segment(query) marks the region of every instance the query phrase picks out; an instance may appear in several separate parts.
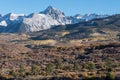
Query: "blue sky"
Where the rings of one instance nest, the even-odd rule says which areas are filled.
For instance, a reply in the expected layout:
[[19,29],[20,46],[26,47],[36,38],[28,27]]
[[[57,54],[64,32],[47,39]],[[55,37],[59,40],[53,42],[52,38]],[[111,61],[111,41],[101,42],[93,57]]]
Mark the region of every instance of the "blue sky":
[[60,10],[66,14],[67,15],[72,15],[80,13],[80,14],[91,13],[106,14],[115,14],[120,13],[120,0],[1,0],[0,3],[0,14],[6,14],[11,12],[16,13],[23,13],[28,14],[33,12],[37,12],[36,13],[41,11],[43,10],[50,5]]

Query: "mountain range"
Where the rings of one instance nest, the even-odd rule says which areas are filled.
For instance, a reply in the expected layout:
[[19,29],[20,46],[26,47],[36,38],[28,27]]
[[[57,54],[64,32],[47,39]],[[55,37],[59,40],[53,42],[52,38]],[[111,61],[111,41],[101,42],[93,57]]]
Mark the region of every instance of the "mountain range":
[[108,17],[108,15],[104,15],[92,14],[84,14],[86,15],[77,14],[73,16],[66,16],[64,13],[57,9],[51,6],[49,6],[49,7],[45,9],[45,10],[38,13],[32,13],[28,15],[23,14],[19,14],[9,13],[5,15],[4,16],[0,15],[0,32],[11,33],[26,33],[39,31],[48,29],[58,25],[74,24],[76,23],[88,21],[96,18],[103,18]]

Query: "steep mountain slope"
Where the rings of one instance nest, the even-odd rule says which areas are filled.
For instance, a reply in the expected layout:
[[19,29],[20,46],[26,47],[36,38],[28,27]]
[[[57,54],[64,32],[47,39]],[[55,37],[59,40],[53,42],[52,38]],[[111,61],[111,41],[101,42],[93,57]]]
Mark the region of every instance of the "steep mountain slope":
[[50,17],[47,16],[43,14],[37,14],[33,13],[31,18],[24,18],[19,30],[19,31],[24,33],[25,32],[31,32],[43,30],[48,29],[53,25],[58,25],[59,23],[55,20],[54,20]]
[[[83,39],[84,38],[98,38],[96,37],[100,38],[111,39],[116,38],[116,36],[120,31],[120,15],[113,15],[115,16],[111,16],[106,18],[96,19],[84,22],[81,22],[76,24],[72,24],[61,26],[57,26],[50,29],[38,32],[36,32],[30,35],[34,36],[31,38],[33,39],[44,39],[42,40],[47,39],[63,40]],[[38,37],[33,37],[36,36]]]

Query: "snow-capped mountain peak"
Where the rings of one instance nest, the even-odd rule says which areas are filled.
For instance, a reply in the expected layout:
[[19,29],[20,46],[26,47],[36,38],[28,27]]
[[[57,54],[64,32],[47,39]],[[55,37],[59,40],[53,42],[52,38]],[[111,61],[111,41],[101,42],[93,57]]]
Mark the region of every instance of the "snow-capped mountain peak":
[[12,21],[16,20],[20,17],[24,17],[26,15],[24,14],[17,14],[13,13],[9,13],[3,17],[7,20],[11,20]]
[[51,9],[51,11],[58,10],[52,6],[48,6],[46,9],[46,11],[50,11]]
[[50,16],[54,19],[60,18],[61,17],[65,17],[64,13],[57,9],[51,6],[49,6],[49,7],[44,10],[45,11],[40,12],[40,13]]
[[60,23],[62,25],[66,24],[70,24],[70,20],[68,20],[64,13],[57,9],[51,6],[49,6],[49,7],[44,10],[45,11],[40,12],[40,14],[44,14],[52,18],[53,19],[58,21],[58,23]]
[[74,17],[78,18],[76,19],[81,19],[83,16],[80,14],[76,14]]

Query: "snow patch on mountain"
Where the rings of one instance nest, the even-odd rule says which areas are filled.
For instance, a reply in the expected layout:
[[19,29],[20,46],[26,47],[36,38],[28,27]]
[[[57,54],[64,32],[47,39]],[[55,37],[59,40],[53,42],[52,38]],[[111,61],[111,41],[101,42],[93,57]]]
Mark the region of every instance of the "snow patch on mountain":
[[0,22],[0,26],[7,26],[7,24],[5,20],[4,20]]

